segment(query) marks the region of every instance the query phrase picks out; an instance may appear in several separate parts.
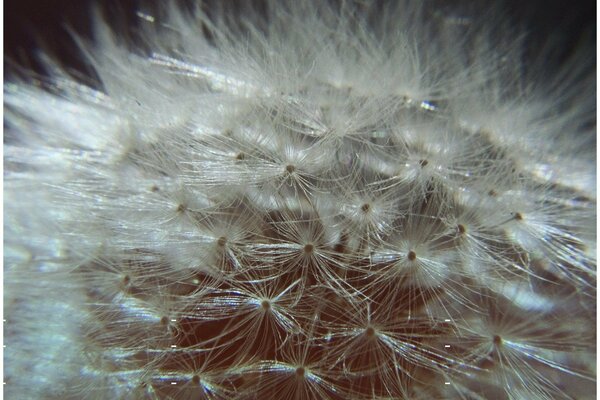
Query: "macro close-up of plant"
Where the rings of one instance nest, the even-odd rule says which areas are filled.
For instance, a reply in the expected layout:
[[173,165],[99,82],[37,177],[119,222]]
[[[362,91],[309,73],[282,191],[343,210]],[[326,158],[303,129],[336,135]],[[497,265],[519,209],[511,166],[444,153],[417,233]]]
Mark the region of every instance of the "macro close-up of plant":
[[496,3],[484,10],[435,1],[272,1],[256,2],[169,2],[136,6],[134,23],[123,29],[100,4],[89,9],[93,33],[89,36],[68,30],[78,48],[78,70],[42,48],[30,66],[14,61],[4,82],[4,394],[6,399],[257,399],[342,399],[580,400],[596,398],[596,62],[577,50],[550,69],[551,43],[533,57],[527,52],[527,36]]

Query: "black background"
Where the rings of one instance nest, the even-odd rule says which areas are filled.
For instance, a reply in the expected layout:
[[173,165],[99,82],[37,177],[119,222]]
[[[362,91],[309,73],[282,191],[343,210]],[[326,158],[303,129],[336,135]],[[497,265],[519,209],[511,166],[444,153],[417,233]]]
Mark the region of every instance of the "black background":
[[[39,69],[40,64],[36,62],[35,52],[43,43],[45,50],[75,69],[86,69],[78,62],[80,58],[70,35],[64,27],[68,25],[84,36],[91,34],[90,21],[90,13],[91,5],[98,2],[91,0],[4,0],[4,26],[5,70],[10,70],[16,65],[23,65],[28,68]],[[590,0],[499,0],[513,20],[521,26],[525,26],[528,32],[528,45],[532,50],[551,41],[556,48],[554,56],[548,63],[558,65],[576,49],[583,49],[589,56],[590,65],[596,65],[596,1]],[[136,23],[135,11],[144,0],[105,0],[99,2],[109,15],[125,26],[131,22]],[[492,0],[472,0],[471,3],[478,5],[485,4]],[[442,3],[451,5],[453,0],[443,0]]]

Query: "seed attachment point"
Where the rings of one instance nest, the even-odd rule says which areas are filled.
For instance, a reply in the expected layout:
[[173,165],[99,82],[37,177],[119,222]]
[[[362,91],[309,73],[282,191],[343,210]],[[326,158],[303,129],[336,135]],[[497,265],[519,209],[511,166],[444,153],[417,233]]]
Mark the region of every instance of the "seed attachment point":
[[307,254],[312,254],[314,250],[314,245],[310,243],[309,243],[304,246],[304,252]]
[[514,218],[515,220],[519,221],[523,220],[523,215],[519,212],[515,212],[514,214],[513,212]]
[[369,338],[371,338],[375,336],[375,329],[372,327],[368,327],[365,331],[365,335]]
[[223,236],[222,236],[217,239],[217,245],[220,247],[225,247],[225,246],[227,243],[227,238]]
[[265,310],[269,310],[271,306],[269,301],[267,300],[263,300],[261,303],[261,307]]

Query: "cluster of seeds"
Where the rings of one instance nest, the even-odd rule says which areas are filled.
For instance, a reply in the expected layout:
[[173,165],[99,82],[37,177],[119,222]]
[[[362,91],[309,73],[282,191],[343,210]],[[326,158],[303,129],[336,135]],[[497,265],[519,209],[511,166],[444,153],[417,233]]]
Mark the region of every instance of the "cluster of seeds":
[[[108,252],[74,272],[88,290],[90,319],[85,335],[121,384],[157,398],[280,398],[291,399],[404,398],[556,398],[564,396],[561,379],[591,379],[592,374],[576,361],[593,347],[591,311],[580,307],[592,293],[592,263],[576,233],[581,227],[565,222],[565,214],[590,205],[573,190],[554,187],[518,165],[509,146],[496,144],[491,133],[462,129],[442,107],[391,99],[397,109],[377,125],[361,126],[343,134],[325,128],[330,117],[325,101],[339,93],[333,86],[321,94],[322,104],[308,103],[312,96],[283,97],[275,107],[258,102],[237,111],[226,129],[216,132],[190,126],[126,156],[114,166],[116,172],[127,171],[127,178],[115,184],[120,189],[98,194],[90,208],[112,232]],[[363,99],[346,90],[348,109],[364,107]],[[571,311],[568,329],[558,319],[565,308]],[[299,121],[292,107],[313,110]]]
[[[93,57],[106,94],[57,77],[50,90],[15,85],[6,89],[10,114],[23,116],[45,94],[66,118],[74,117],[72,140],[52,132],[52,115],[39,115],[49,151],[61,156],[60,180],[49,166],[51,196],[69,253],[61,256],[74,261],[60,276],[85,295],[79,347],[89,359],[74,397],[151,399],[585,399],[595,379],[595,274],[594,189],[584,186],[569,167],[577,162],[529,132],[555,122],[543,112],[512,126],[507,110],[520,109],[523,99],[508,100],[482,113],[474,100],[493,88],[487,80],[474,83],[462,97],[453,81],[429,88],[423,72],[421,92],[400,79],[392,91],[367,86],[369,72],[354,70],[355,54],[368,71],[369,59],[383,60],[389,49],[375,46],[370,33],[348,34],[359,18],[331,33],[317,14],[305,18],[341,43],[329,60],[326,43],[310,42],[310,31],[296,20],[289,29],[308,35],[298,46],[315,59],[296,71],[286,64],[294,79],[257,86],[258,77],[269,83],[266,71],[277,70],[277,56],[268,51],[278,39],[248,27],[258,52],[233,50],[234,33],[202,20],[212,35],[180,42],[186,53],[166,40],[155,52],[138,57],[116,48],[109,38]],[[112,133],[102,137],[80,122],[84,119]],[[348,68],[343,79],[332,73],[335,62]],[[475,80],[483,65],[476,64],[463,82]],[[413,56],[404,72],[419,66],[410,48],[401,54]],[[243,67],[225,66],[237,54]],[[75,109],[68,108],[69,98],[79,102]],[[201,50],[198,60],[186,55]],[[9,151],[9,161],[19,157]]]

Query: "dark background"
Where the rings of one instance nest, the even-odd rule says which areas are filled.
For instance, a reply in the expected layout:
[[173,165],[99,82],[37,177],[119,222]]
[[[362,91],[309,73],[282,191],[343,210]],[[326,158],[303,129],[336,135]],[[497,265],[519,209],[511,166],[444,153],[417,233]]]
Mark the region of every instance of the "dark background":
[[[45,49],[66,64],[76,69],[86,70],[79,62],[76,47],[64,27],[67,23],[77,32],[85,36],[91,34],[90,21],[91,4],[98,3],[92,0],[4,0],[4,30],[5,69],[11,70],[16,64],[39,70],[40,65],[33,56],[42,43]],[[547,65],[560,65],[576,48],[589,53],[590,65],[596,66],[596,2],[592,0],[497,0],[505,7],[506,11],[517,24],[527,28],[529,53],[535,54],[535,50],[551,42],[554,50]],[[139,6],[149,2],[141,0],[106,0],[98,2],[109,13],[112,22],[122,26],[133,26],[137,23],[135,13]],[[455,1],[484,7],[492,0],[444,0],[439,2],[451,8]],[[229,0],[235,6],[235,0]]]

